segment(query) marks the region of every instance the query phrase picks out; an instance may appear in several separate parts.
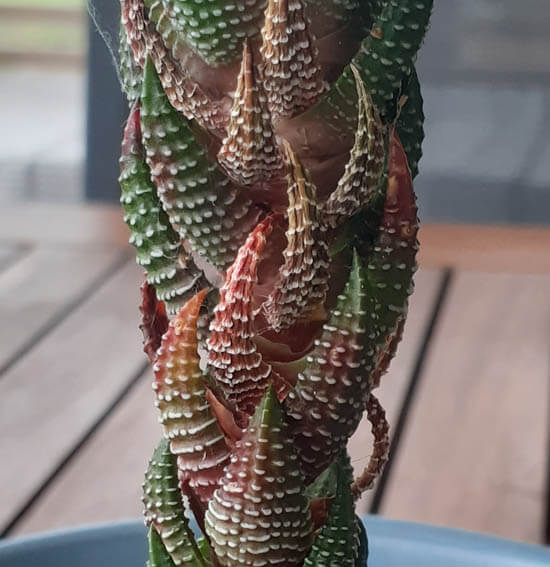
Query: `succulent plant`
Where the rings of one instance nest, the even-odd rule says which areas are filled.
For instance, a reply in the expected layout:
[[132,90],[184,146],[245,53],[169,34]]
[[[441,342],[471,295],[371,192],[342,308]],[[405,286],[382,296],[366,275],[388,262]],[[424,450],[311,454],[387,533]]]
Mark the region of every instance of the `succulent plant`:
[[[120,67],[130,108],[121,155],[121,200],[139,263],[146,271],[141,308],[145,350],[154,369],[154,396],[164,434],[150,462],[144,485],[145,520],[149,528],[149,566],[365,566],[369,547],[364,526],[355,513],[355,502],[374,482],[386,461],[389,445],[386,415],[374,393],[402,337],[416,264],[418,220],[412,180],[418,171],[423,135],[422,95],[414,64],[431,16],[431,0],[121,0]],[[373,452],[363,474],[354,479],[346,446],[365,412],[373,427]],[[192,514],[197,526],[194,532],[187,516]]]

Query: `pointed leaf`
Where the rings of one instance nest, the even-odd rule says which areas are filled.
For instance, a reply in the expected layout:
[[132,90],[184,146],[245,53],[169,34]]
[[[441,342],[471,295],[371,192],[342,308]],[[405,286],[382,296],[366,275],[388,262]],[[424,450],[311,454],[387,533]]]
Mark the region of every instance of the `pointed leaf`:
[[313,41],[313,37],[309,30],[309,22],[305,12],[304,0],[268,0],[264,25],[261,31],[262,41],[261,53],[264,61],[263,68],[264,83],[272,113],[276,117],[291,117],[309,108],[326,88],[318,61],[318,53]]
[[395,332],[400,321],[406,317],[409,296],[413,289],[413,276],[417,268],[416,255],[418,248],[417,236],[419,227],[418,223],[416,201],[406,155],[396,133],[392,132],[390,139],[390,148],[387,186],[382,220],[377,237],[368,261],[368,288],[374,303],[374,312],[371,327],[376,330],[377,338],[373,340],[382,348]]
[[189,301],[171,323],[162,341],[154,368],[155,376],[153,387],[156,397],[156,405],[160,411],[160,420],[163,426],[165,437],[169,440],[172,453],[176,455],[180,479],[189,481],[189,485],[203,502],[207,502],[216,488],[224,467],[229,460],[229,451],[222,433],[206,397],[206,389],[199,363],[197,348],[197,320],[200,307],[206,293],[205,289]]
[[403,93],[405,101],[398,118],[396,127],[400,139],[407,155],[408,164],[411,171],[413,180],[418,173],[418,164],[422,156],[422,143],[425,135],[423,125],[424,121],[423,102],[420,85],[416,72],[413,67],[411,75],[408,80]]
[[205,517],[206,529],[219,562],[224,567],[241,567],[246,566],[283,564],[288,567],[299,565],[310,547],[312,530],[308,501],[298,459],[274,391],[271,387],[259,405],[242,440],[237,442],[231,463],[227,468],[220,487],[214,494]]
[[157,300],[155,288],[146,282],[141,287],[142,302],[140,306],[142,317],[140,328],[142,332],[144,341],[143,348],[148,357],[150,363],[153,364],[156,358],[156,353],[161,343],[162,335],[166,332],[169,322],[166,313],[164,303]]
[[151,180],[149,169],[145,161],[145,154],[141,141],[140,112],[139,106],[135,106],[131,112],[126,125],[122,147],[120,184],[121,188],[121,201],[125,214],[124,219],[131,232],[130,242],[136,249],[137,262],[147,271],[147,281],[155,287],[158,299],[166,303],[167,309],[170,314],[176,313],[198,288],[207,285],[202,273],[187,255],[161,206],[156,189]]
[[[162,440],[154,451],[153,456],[149,463],[143,486],[143,497],[145,521],[155,531],[150,534],[151,538],[150,542],[153,559],[159,561],[158,566],[170,565],[163,550],[167,552],[175,565],[194,567],[203,564],[202,557],[199,551],[185,514],[181,493],[178,484],[176,458],[170,451],[168,441]],[[161,543],[156,539],[155,532],[160,537]]]
[[358,425],[368,396],[369,382],[363,364],[369,306],[367,296],[367,273],[358,256],[354,254],[353,264],[347,284],[337,303],[312,352],[306,357],[307,365],[304,371],[298,374],[297,388],[290,392],[285,402],[285,410],[290,419],[290,426],[299,451],[307,478],[311,480],[331,463]]
[[271,218],[268,217],[257,226],[240,249],[235,261],[227,272],[224,284],[220,291],[220,301],[214,311],[214,317],[210,327],[210,335],[207,343],[208,351],[208,362],[210,373],[224,394],[228,402],[235,407],[237,423],[244,426],[262,398],[271,381],[278,380],[278,376],[264,360],[253,341],[254,331],[253,291],[257,278],[257,268],[266,240],[272,229]]
[[285,147],[291,171],[288,181],[288,215],[287,246],[283,253],[284,261],[279,271],[279,278],[275,288],[263,305],[267,320],[276,332],[290,327],[299,319],[304,317],[318,306],[324,302],[328,287],[328,251],[326,241],[325,228],[320,221],[320,208],[317,201],[315,185],[311,182],[299,161],[287,143]]
[[271,115],[262,83],[257,76],[249,43],[244,42],[243,57],[226,137],[218,153],[218,160],[234,181],[245,186],[268,181],[273,177],[282,175],[284,164],[279,151],[271,120]]
[[163,37],[150,23],[144,0],[121,0],[121,21],[125,29],[127,40],[131,47],[135,62],[139,67],[144,68],[148,57],[152,58],[155,67],[167,97],[173,107],[184,114],[189,119],[195,119],[204,127],[211,130],[217,130],[223,127],[224,118],[218,105],[213,103],[198,84],[183,69],[166,44]]
[[351,483],[353,479],[353,475],[349,457],[343,450],[331,468],[333,468],[336,476],[336,492],[332,502],[326,523],[317,533],[311,550],[304,562],[304,567],[356,567],[359,554],[359,541],[354,510],[354,501],[351,489]]
[[359,70],[367,89],[384,121],[389,123],[396,117],[396,99],[403,81],[410,75],[416,54],[424,38],[428,25],[433,5],[433,0],[425,0],[421,2],[406,2],[399,0],[387,0],[384,5],[368,36],[363,40],[357,54],[329,90],[312,110],[316,112],[331,124],[336,130],[348,130],[354,126],[354,109],[356,102],[356,93],[354,77],[351,67],[353,65]]
[[385,151],[384,144],[384,133],[380,118],[357,70],[352,67],[355,76],[358,98],[358,119],[355,140],[344,174],[340,180],[336,189],[330,196],[325,206],[325,222],[334,228],[367,206],[376,195],[383,172]]
[[[391,107],[396,93],[400,88],[402,80],[410,74],[414,59],[426,33],[433,6],[433,0],[425,0],[414,2],[404,2],[400,0],[387,0],[378,20],[374,24],[369,37],[364,40],[359,51],[352,61],[359,70],[380,113],[387,117],[392,115]],[[342,86],[346,80],[351,84],[352,76],[349,66],[338,81]]]
[[186,239],[193,250],[219,268],[223,268],[232,262],[239,247],[254,224],[258,214],[251,206],[251,202],[234,188],[215,162],[211,161],[206,150],[198,140],[191,123],[174,110],[166,97],[150,59],[145,68],[144,88],[142,96],[142,124],[144,145],[147,151],[147,160],[162,203],[173,227],[178,231],[181,238]]

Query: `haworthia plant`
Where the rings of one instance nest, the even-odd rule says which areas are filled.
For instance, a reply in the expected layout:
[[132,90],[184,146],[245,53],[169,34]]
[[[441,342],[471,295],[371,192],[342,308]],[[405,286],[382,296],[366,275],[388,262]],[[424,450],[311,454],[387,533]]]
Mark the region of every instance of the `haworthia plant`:
[[[154,390],[163,436],[146,473],[143,498],[149,533],[149,567],[180,565],[232,567],[363,566],[367,564],[368,542],[364,526],[355,513],[355,502],[374,482],[386,461],[389,443],[386,415],[374,393],[401,341],[416,264],[418,222],[413,184],[422,152],[424,112],[415,60],[429,23],[433,0],[121,0],[120,69],[130,108],[121,155],[121,200],[138,260],[147,278],[142,290],[144,348],[154,368]],[[354,479],[346,446],[365,413],[373,428],[373,451],[364,472]],[[194,533],[187,517],[197,520]]]

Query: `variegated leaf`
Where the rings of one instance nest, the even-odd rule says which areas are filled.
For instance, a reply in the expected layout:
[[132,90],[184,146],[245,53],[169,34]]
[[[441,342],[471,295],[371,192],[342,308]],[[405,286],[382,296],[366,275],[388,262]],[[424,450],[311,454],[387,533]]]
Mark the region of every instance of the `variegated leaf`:
[[280,388],[282,380],[263,359],[253,340],[254,332],[254,312],[252,303],[254,286],[257,280],[257,269],[266,240],[271,231],[271,218],[267,217],[255,228],[241,248],[234,263],[227,272],[225,282],[220,291],[220,301],[215,309],[208,342],[208,362],[210,373],[222,391],[226,399],[235,409],[237,422],[244,427],[271,382],[276,382]]
[[259,31],[262,24],[266,0],[211,0],[205,2],[194,0],[163,0],[163,5],[173,23],[175,28],[182,36],[188,45],[208,63],[215,66],[227,64],[238,58],[241,51],[242,39],[256,35]]
[[214,414],[207,399],[205,382],[199,364],[199,357],[197,351],[197,320],[201,304],[207,291],[203,290],[188,302],[170,324],[169,328],[163,337],[154,366],[155,377],[153,387],[165,436],[169,440],[172,453],[176,455],[180,479],[187,482],[203,502],[208,502],[217,486],[225,465],[229,462],[229,450]]

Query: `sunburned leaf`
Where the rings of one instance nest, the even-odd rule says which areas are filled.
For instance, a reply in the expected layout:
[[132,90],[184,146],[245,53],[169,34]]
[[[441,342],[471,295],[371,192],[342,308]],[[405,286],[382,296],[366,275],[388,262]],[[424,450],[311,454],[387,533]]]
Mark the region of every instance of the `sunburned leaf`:
[[148,60],[145,71],[141,113],[144,145],[147,152],[147,160],[164,209],[167,213],[171,224],[178,231],[181,238],[186,239],[193,250],[219,268],[223,268],[232,262],[238,249],[255,223],[258,213],[249,200],[233,186],[215,162],[210,159],[205,148],[198,140],[190,122],[178,113],[170,104],[162,88],[152,63]]
[[214,317],[210,327],[210,335],[207,343],[210,374],[224,394],[226,399],[235,409],[237,422],[244,427],[271,382],[275,381],[279,390],[282,380],[263,359],[252,339],[254,335],[253,289],[257,279],[257,268],[266,240],[272,229],[271,218],[268,217],[255,228],[241,248],[234,263],[227,272],[224,284],[220,291],[220,301],[214,311]]
[[184,506],[178,483],[176,457],[171,453],[168,440],[162,440],[154,451],[147,470],[143,487],[144,514],[146,523],[150,528],[150,555],[151,567],[168,567],[172,564],[177,566],[192,567],[204,567],[204,563],[185,514]]
[[143,350],[147,355],[150,363],[153,364],[156,358],[156,352],[160,346],[162,337],[168,327],[169,321],[166,314],[164,303],[157,300],[155,288],[146,282],[141,287],[142,302],[140,306],[142,317],[140,328],[142,332],[144,341],[143,346]]
[[328,270],[329,264],[325,228],[321,223],[320,207],[317,201],[315,185],[311,182],[298,159],[287,143],[285,147],[291,171],[288,181],[288,215],[287,246],[283,253],[284,261],[279,271],[279,278],[274,290],[263,305],[267,321],[275,331],[286,329],[324,302],[328,286]]
[[153,386],[156,397],[156,405],[160,411],[160,420],[163,426],[165,437],[169,440],[172,453],[176,455],[180,479],[187,482],[201,500],[206,503],[216,488],[225,466],[229,461],[229,450],[206,396],[206,388],[200,367],[197,349],[197,320],[200,307],[206,293],[205,289],[189,301],[171,323],[163,338],[154,367],[155,377]]
[[283,564],[287,567],[299,566],[311,546],[312,528],[308,500],[304,493],[305,487],[298,459],[274,390],[269,388],[258,407],[242,440],[237,442],[230,465],[226,469],[221,485],[210,502],[205,518],[206,530],[221,567],[241,567]]
[[320,67],[317,60],[318,56],[309,27],[309,22],[305,14],[304,0],[268,0],[264,25],[261,31],[262,37],[263,77],[270,107],[274,117],[291,117],[310,107],[325,89],[326,85],[322,78]]
[[130,242],[136,249],[137,262],[146,270],[148,283],[155,287],[158,299],[166,304],[169,314],[175,314],[197,289],[207,284],[202,273],[187,255],[176,232],[172,228],[158,198],[156,189],[151,180],[149,169],[145,161],[145,151],[141,141],[140,108],[136,105],[130,113],[125,130],[120,161],[121,169],[120,181],[121,189],[121,201],[125,214],[124,219],[131,232]]

